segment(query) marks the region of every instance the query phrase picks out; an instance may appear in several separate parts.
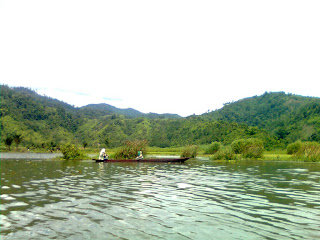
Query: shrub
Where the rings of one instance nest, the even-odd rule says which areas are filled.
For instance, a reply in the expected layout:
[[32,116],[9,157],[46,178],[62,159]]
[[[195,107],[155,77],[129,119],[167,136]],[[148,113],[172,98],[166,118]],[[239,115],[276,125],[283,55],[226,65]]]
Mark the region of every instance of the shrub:
[[80,152],[79,148],[72,144],[66,144],[61,147],[61,151],[63,155],[63,159],[70,160],[79,159],[83,158],[83,156]]
[[147,155],[147,148],[148,142],[145,140],[136,140],[132,141],[126,141],[122,147],[117,151],[116,152],[114,156],[115,159],[133,159],[137,157],[138,155],[138,151],[142,151],[142,152],[144,156]]
[[216,160],[233,160],[235,159],[235,155],[233,150],[231,146],[228,146],[221,148],[213,155],[211,159]]
[[259,145],[248,145],[245,150],[242,154],[242,157],[245,158],[252,158],[250,159],[255,158],[253,159],[261,158],[263,157],[264,147],[263,149],[263,144]]
[[218,151],[219,151],[221,147],[221,143],[217,142],[213,142],[205,151],[205,154],[214,154]]
[[231,146],[234,153],[236,154],[240,154],[244,152],[246,146],[246,142],[247,140],[242,139],[240,140],[236,140],[233,142],[232,142]]
[[297,141],[294,143],[289,144],[287,147],[287,154],[295,154],[301,150],[302,146],[303,145],[301,141],[299,141],[301,140]]
[[197,156],[198,148],[199,147],[195,145],[191,145],[186,147],[185,147],[182,152],[181,155],[181,157],[185,157],[194,158]]
[[250,138],[252,139],[243,139],[234,141],[231,146],[232,146],[232,150],[237,154],[242,154],[242,157],[245,158],[261,158],[263,157],[264,147],[262,140],[258,139]]

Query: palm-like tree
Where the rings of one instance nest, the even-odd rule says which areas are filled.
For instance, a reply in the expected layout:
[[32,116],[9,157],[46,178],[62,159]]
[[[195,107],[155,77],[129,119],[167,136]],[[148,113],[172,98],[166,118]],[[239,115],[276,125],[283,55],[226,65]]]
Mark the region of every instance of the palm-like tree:
[[23,138],[21,134],[15,134],[13,137],[13,139],[16,145],[16,149],[18,149],[18,147],[20,144]]

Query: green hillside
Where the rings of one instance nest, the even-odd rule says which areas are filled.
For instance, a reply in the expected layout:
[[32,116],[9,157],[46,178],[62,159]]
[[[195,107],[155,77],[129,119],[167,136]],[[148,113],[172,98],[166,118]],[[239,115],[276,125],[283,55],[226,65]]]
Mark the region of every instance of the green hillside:
[[222,120],[231,122],[244,123],[251,126],[255,126],[264,129],[273,134],[279,139],[284,140],[286,143],[293,142],[300,139],[304,141],[320,141],[320,98],[298,96],[281,92],[276,93],[266,93],[261,96],[257,96],[240,100],[234,103],[226,104],[222,109],[209,113],[203,115],[203,117],[213,120]]
[[52,143],[58,143],[64,141],[71,141],[74,139],[74,135],[77,131],[79,126],[83,124],[83,120],[76,114],[76,110],[72,106],[60,101],[39,95],[33,91],[25,88],[16,88],[12,89],[6,86],[1,86],[1,105],[0,109],[1,123],[0,127],[1,133],[1,144],[8,136],[21,135],[23,138],[22,145],[38,147],[46,146]]
[[[2,84],[1,89],[1,104],[0,109],[1,123],[0,127],[1,135],[1,150],[6,149],[5,141],[9,138],[20,136],[19,147],[40,149],[55,148],[65,143],[73,143],[79,146],[83,145],[98,148],[102,146],[115,147],[122,145],[125,140],[146,139],[150,146],[166,147],[183,146],[193,144],[208,144],[217,141],[227,145],[238,139],[258,138],[262,140],[266,149],[280,148],[299,139],[304,140],[320,141],[320,106],[319,99],[278,93],[267,93],[261,96],[244,99],[237,102],[226,105],[220,110],[199,116],[192,116],[185,118],[172,114],[145,114],[133,109],[119,109],[106,104],[98,104],[77,108],[55,99],[39,95],[30,89],[22,88],[11,88]],[[13,142],[12,147],[16,147]]]

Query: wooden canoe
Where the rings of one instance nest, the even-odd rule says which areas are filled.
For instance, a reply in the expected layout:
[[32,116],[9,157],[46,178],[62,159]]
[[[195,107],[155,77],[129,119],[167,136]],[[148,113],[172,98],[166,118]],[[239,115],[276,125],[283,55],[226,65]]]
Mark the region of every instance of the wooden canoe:
[[115,160],[115,159],[102,160],[96,159],[91,159],[94,160],[96,162],[103,162],[107,163],[120,162],[177,162],[182,163],[186,161],[191,158],[148,158],[140,160],[134,159],[119,159]]

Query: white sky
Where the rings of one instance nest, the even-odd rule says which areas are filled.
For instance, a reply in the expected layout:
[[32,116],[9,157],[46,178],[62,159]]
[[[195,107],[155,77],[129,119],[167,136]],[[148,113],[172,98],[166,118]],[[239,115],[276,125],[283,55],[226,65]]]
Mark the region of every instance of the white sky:
[[143,112],[176,113],[185,116],[193,114],[199,114],[222,107],[223,103],[262,94],[266,91],[283,91],[301,95],[320,97],[319,83],[320,75],[320,0],[207,0],[40,0],[0,0],[0,84],[30,87],[39,93],[59,99],[76,106],[81,106],[92,103],[107,103],[117,107],[126,108],[131,107]]

